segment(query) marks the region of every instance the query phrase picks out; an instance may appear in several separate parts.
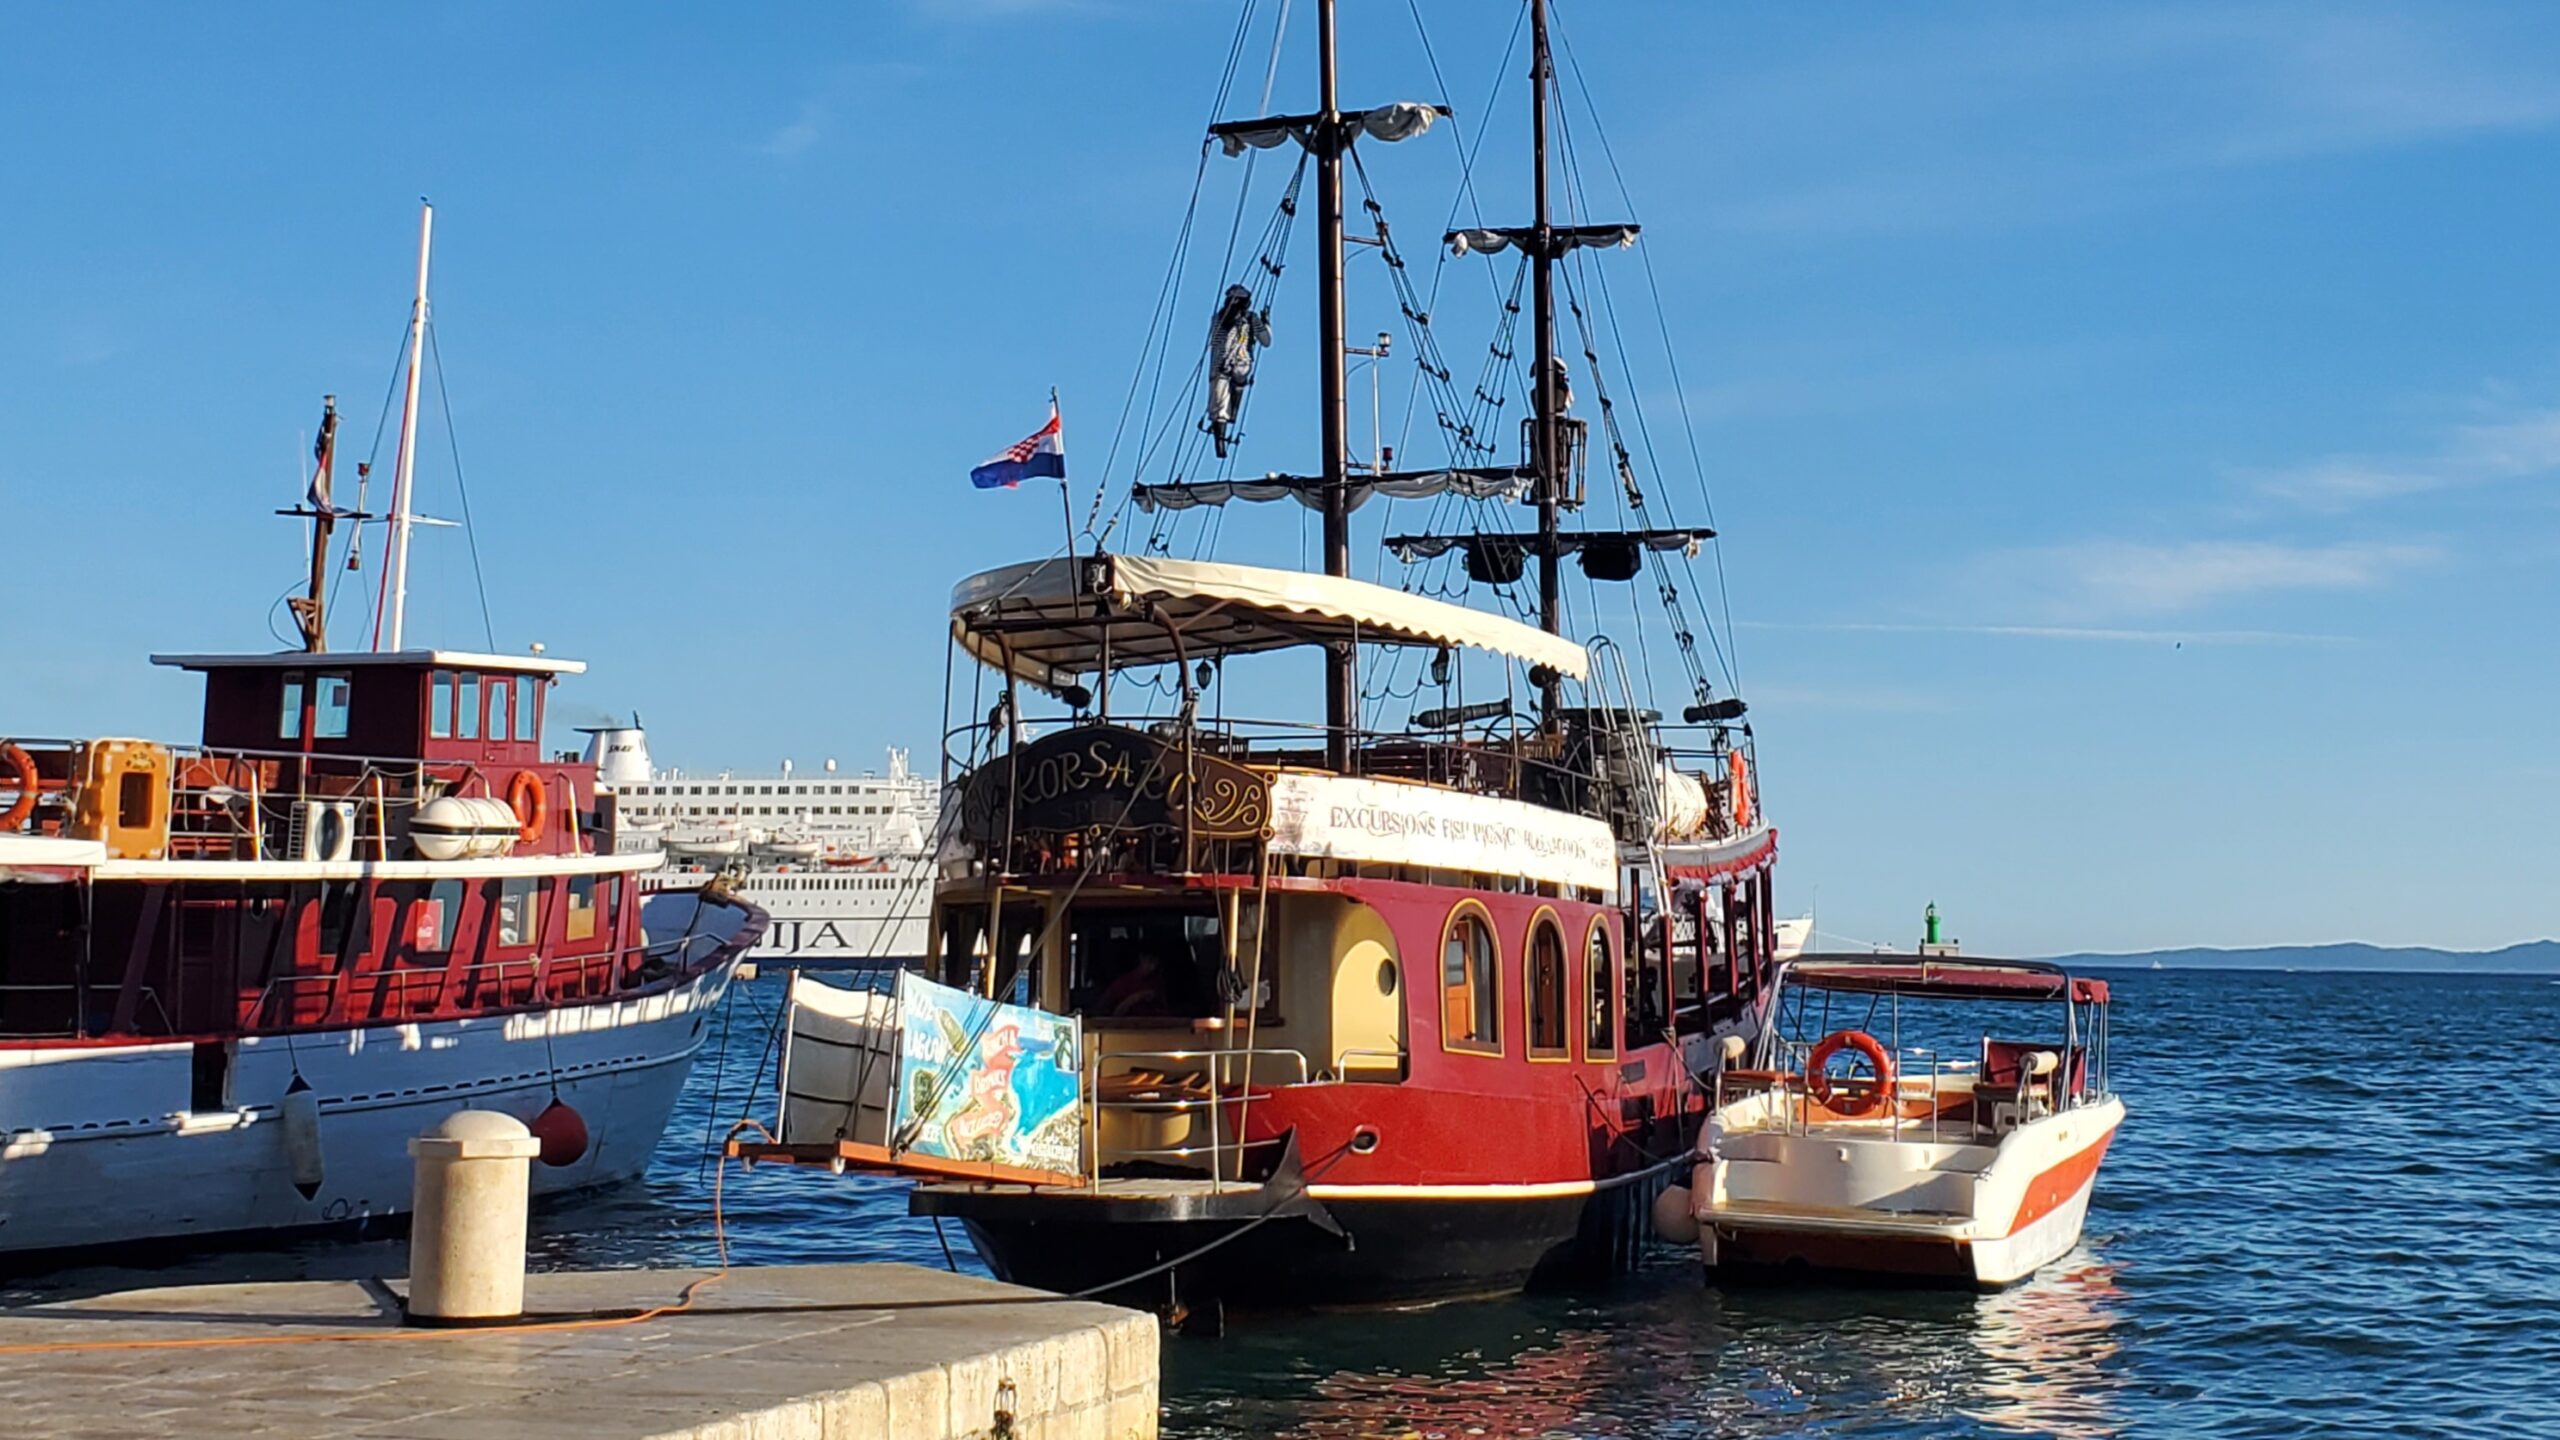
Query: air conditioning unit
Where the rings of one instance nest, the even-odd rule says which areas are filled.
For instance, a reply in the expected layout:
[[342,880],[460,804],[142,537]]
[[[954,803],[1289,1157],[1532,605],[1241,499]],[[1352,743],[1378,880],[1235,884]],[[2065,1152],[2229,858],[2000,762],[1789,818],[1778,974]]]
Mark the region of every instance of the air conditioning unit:
[[356,802],[352,800],[301,800],[294,803],[289,848],[299,861],[322,863],[353,861],[357,834]]

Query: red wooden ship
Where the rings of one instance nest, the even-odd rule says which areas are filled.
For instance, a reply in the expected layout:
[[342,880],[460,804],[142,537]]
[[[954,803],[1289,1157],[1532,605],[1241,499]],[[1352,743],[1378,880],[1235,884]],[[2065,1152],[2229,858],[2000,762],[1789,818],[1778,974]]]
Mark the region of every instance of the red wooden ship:
[[[1559,274],[1635,237],[1634,225],[1558,225],[1549,213],[1547,131],[1554,91],[1544,0],[1529,0],[1537,164],[1530,224],[1451,233],[1458,254],[1514,252],[1534,317],[1528,407],[1517,458],[1494,457],[1485,407],[1445,426],[1450,463],[1428,471],[1353,462],[1345,436],[1344,191],[1359,148],[1422,134],[1442,112],[1422,104],[1343,110],[1334,90],[1334,4],[1322,0],[1318,109],[1212,127],[1227,152],[1298,152],[1266,249],[1212,322],[1207,437],[1168,442],[1175,474],[1130,496],[1158,526],[1140,555],[1091,550],[971,576],[952,595],[951,769],[928,971],[944,986],[1074,1019],[1078,1146],[1067,1170],[1028,1173],[989,1137],[1035,1103],[1025,1024],[994,1008],[937,1040],[891,1004],[797,983],[777,1143],[739,1147],[753,1158],[922,1173],[912,1209],[961,1221],[989,1265],[1010,1281],[1218,1312],[1222,1307],[1415,1301],[1493,1292],[1631,1263],[1654,1195],[1687,1167],[1722,1035],[1749,1027],[1779,946],[1771,882],[1776,836],[1751,797],[1751,739],[1739,700],[1713,695],[1675,607],[1674,636],[1695,688],[1677,725],[1645,706],[1617,644],[1567,635],[1563,569],[1573,561],[1593,583],[1646,579],[1674,603],[1707,528],[1653,521],[1602,382],[1597,425],[1574,416],[1557,350]],[[1310,176],[1317,224],[1323,448],[1320,474],[1235,477],[1243,402],[1285,231]],[[1175,557],[1200,506],[1291,498],[1322,515],[1323,574]],[[1351,578],[1352,512],[1379,496],[1495,527],[1383,537],[1412,567],[1402,589]],[[1318,651],[1325,676],[1321,719],[1244,719],[1241,699],[1276,693],[1253,656]],[[1425,312],[1405,303],[1426,388],[1449,384]],[[1527,621],[1438,598],[1464,590],[1507,597],[1518,583]],[[1400,280],[1404,265],[1374,201],[1375,245]],[[1612,479],[1586,491],[1584,455],[1604,444]],[[1626,529],[1580,524],[1604,503],[1637,522]],[[1506,501],[1532,507],[1533,528],[1498,526]],[[948,1068],[976,1064],[955,1114]],[[1493,339],[1494,370],[1508,373],[1509,322]],[[1430,389],[1447,422],[1469,407]]]

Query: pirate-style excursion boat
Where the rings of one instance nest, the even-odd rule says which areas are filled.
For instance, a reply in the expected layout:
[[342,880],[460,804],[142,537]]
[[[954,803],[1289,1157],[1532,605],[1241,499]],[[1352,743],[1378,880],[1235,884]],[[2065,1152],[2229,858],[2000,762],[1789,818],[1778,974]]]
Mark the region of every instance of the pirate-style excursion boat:
[[[1530,224],[1452,233],[1450,251],[1516,261],[1475,402],[1455,389],[1378,203],[1366,206],[1451,456],[1438,470],[1354,464],[1346,442],[1343,187],[1364,146],[1420,136],[1447,112],[1419,103],[1346,111],[1335,101],[1333,0],[1320,0],[1321,107],[1211,128],[1230,155],[1286,147],[1298,158],[1248,281],[1224,292],[1210,336],[1206,420],[1165,427],[1170,477],[1137,484],[1129,500],[1155,527],[1141,554],[1087,547],[963,579],[952,594],[951,768],[927,972],[878,997],[795,977],[778,1136],[737,1149],[752,1159],[920,1174],[913,1210],[960,1220],[991,1267],[1010,1281],[1186,1307],[1410,1301],[1515,1290],[1533,1279],[1630,1263],[1654,1193],[1687,1168],[1718,1037],[1753,1026],[1777,949],[1771,882],[1776,836],[1753,799],[1752,744],[1739,700],[1712,694],[1681,604],[1705,527],[1652,520],[1605,381],[1587,371],[1597,422],[1573,417],[1557,350],[1560,291],[1596,360],[1587,266],[1599,247],[1632,244],[1634,225],[1558,225],[1548,211],[1547,129],[1554,89],[1544,0],[1528,3],[1538,154]],[[1310,169],[1318,234],[1322,471],[1235,479],[1255,352],[1272,336],[1267,297]],[[1600,615],[1599,584],[1644,578],[1665,603],[1691,692],[1676,726],[1645,706],[1616,643],[1568,635],[1565,571],[1577,562]],[[1286,496],[1321,514],[1324,574],[1203,560],[1201,507]],[[1473,525],[1381,536],[1408,565],[1400,589],[1352,578],[1353,512],[1374,499]],[[1280,688],[1278,650],[1321,656],[1322,720],[1239,718]],[[1494,412],[1510,383],[1531,392],[1517,455],[1496,454]],[[1510,349],[1522,289],[1532,292],[1533,359],[1523,375]],[[1528,622],[1455,602],[1461,593],[1527,610]],[[1585,489],[1584,458],[1597,441],[1609,479]],[[1580,524],[1598,511],[1627,517],[1629,529]],[[1513,502],[1532,506],[1532,527],[1503,523]]]
[[[1701,1138],[1691,1181],[1657,1200],[1657,1223],[1669,1239],[1697,1243],[1713,1272],[1821,1270],[1997,1288],[2023,1278],[2076,1245],[2100,1164],[2125,1111],[2107,1082],[2108,983],[2045,964],[1967,958],[1927,945],[1919,955],[1806,955],[1780,967],[1763,1029],[1715,1078],[1717,1105]],[[1971,1028],[1996,1018],[2003,1034],[2017,1035],[2021,1015],[2040,1012],[2051,1024],[2043,1039],[2002,1039]]]
[[537,1193],[580,1189],[636,1175],[654,1149],[738,955],[763,928],[758,911],[714,894],[642,899],[634,877],[657,857],[616,853],[611,804],[598,802],[592,767],[542,752],[549,687],[583,665],[556,658],[405,648],[403,628],[426,262],[423,220],[419,292],[410,332],[408,406],[388,519],[376,649],[329,651],[325,615],[332,529],[363,514],[330,501],[334,411],[325,420],[304,517],[313,526],[311,589],[293,603],[305,648],[274,654],[153,656],[206,679],[200,744],[118,739],[0,741],[0,1253],[51,1251],[150,1239],[204,1239],[327,1225],[404,1211],[412,1185],[406,1142],[463,1106],[515,1112],[544,1140]]

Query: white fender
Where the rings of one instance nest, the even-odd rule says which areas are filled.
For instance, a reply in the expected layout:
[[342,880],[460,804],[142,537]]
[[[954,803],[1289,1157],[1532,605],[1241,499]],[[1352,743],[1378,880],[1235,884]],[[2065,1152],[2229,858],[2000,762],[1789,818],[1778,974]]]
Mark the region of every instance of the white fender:
[[1667,1187],[1655,1197],[1651,1208],[1654,1231],[1661,1239],[1677,1245],[1693,1244],[1699,1239],[1699,1223],[1691,1211],[1691,1193],[1687,1186],[1674,1184]]
[[315,1198],[324,1178],[325,1170],[321,1144],[319,1104],[316,1091],[297,1073],[278,1103],[284,1147],[292,1183],[306,1201]]

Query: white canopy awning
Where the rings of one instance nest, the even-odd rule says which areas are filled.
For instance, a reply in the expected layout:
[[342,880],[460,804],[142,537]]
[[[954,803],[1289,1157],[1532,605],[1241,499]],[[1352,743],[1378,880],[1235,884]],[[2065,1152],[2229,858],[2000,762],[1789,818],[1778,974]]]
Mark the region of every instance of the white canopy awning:
[[1104,669],[1153,665],[1209,655],[1338,642],[1473,648],[1552,668],[1574,680],[1586,676],[1587,658],[1582,645],[1513,620],[1361,581],[1282,569],[1122,555],[1062,558],[1010,566],[972,576],[956,585],[951,604],[954,640],[980,662],[1053,689]]

